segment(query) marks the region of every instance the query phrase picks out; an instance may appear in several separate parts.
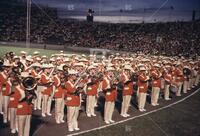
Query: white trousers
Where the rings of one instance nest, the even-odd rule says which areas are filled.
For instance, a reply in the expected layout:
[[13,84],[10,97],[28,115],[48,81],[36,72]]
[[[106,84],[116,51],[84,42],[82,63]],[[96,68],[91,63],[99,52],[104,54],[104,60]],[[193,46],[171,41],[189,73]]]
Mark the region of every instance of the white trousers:
[[49,98],[49,95],[43,95],[42,108],[42,114],[47,114],[45,113],[49,114],[50,113],[52,100],[50,96]]
[[187,93],[188,87],[189,89],[189,81],[186,81],[186,79],[183,83],[183,93]]
[[195,80],[195,86],[197,86],[199,82],[200,78],[200,74],[198,74]]
[[43,95],[41,92],[43,90],[43,86],[37,86],[37,92],[36,90],[37,99],[35,99],[34,104],[34,108],[41,109],[41,106]]
[[130,103],[131,99],[131,95],[125,95],[124,97],[123,95],[123,100],[121,108],[121,113],[122,115],[127,114]]
[[86,113],[91,115],[95,113],[94,110],[96,102],[96,97],[91,95],[88,95],[86,101]]
[[188,89],[189,91],[192,87],[192,78],[189,79],[189,84]]
[[18,126],[18,136],[29,136],[30,131],[30,127],[31,115],[19,115],[17,116]]
[[0,90],[0,112],[3,112],[3,101],[2,90]]
[[138,108],[140,109],[144,109],[146,101],[146,93],[139,93],[138,98]]
[[79,106],[75,107],[76,106],[68,106],[67,109],[67,117],[68,129],[71,130],[75,130],[73,129],[78,128],[78,121],[77,121],[79,113]]
[[165,100],[168,100],[169,98],[169,89],[170,85],[169,84],[165,84],[164,92],[164,96]]
[[112,116],[114,111],[115,103],[116,102],[107,101],[109,102],[105,102],[104,111],[104,120],[108,122],[112,120]]
[[161,89],[164,89],[165,87],[165,81],[162,77],[161,79]]
[[151,104],[157,104],[158,102],[159,95],[160,91],[160,88],[158,87],[152,87],[151,100]]
[[15,129],[15,131],[18,127],[18,123],[16,113],[16,111],[18,109],[14,108],[9,108],[10,118],[10,126],[11,130]]
[[176,92],[176,96],[181,96],[181,94],[183,82],[179,82],[177,83],[178,85],[178,91]]
[[64,98],[56,98],[55,101],[55,118],[57,122],[58,120],[58,122],[63,120],[64,116]]
[[9,96],[3,96],[3,110],[4,114],[3,112],[3,118],[4,120],[8,120],[8,106],[9,100]]

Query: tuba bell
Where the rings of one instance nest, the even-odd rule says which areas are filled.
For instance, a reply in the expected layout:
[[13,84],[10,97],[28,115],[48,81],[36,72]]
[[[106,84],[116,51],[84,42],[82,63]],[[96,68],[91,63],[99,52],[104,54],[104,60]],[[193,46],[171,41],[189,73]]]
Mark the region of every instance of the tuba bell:
[[37,81],[34,77],[30,76],[26,77],[25,77],[22,82],[22,84],[24,87],[26,91],[34,91],[35,90],[37,85]]
[[30,76],[27,77],[26,77],[22,80],[22,84],[25,89],[25,95],[24,99],[21,100],[21,102],[25,101],[29,104],[32,104],[32,100],[37,98],[37,96],[35,92],[37,85],[37,80],[34,78]]

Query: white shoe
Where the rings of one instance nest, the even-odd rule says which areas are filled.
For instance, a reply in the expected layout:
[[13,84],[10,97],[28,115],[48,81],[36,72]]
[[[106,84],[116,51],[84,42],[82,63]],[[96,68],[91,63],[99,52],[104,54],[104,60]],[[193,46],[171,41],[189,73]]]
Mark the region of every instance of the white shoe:
[[115,121],[114,120],[110,120],[110,123],[114,123]]
[[71,128],[67,130],[69,131],[70,132],[71,132],[75,130]]
[[156,106],[160,105],[158,104],[160,103],[156,103]]
[[59,122],[63,123],[66,121],[62,120]]
[[34,110],[37,110],[37,108],[34,108]]
[[139,109],[140,112],[143,112],[143,109]]
[[93,114],[91,115],[95,117],[96,115],[97,114]]
[[147,110],[145,109],[141,109],[145,112]]
[[47,113],[48,116],[52,116],[52,114],[51,113]]
[[74,128],[74,130],[76,130],[77,131],[81,129],[78,128]]
[[106,124],[110,124],[110,122],[109,121],[105,121]]
[[124,114],[119,114],[123,117],[128,117]]
[[42,113],[42,117],[46,117],[46,114]]
[[124,114],[127,116],[125,117],[129,117],[131,115],[129,114]]
[[37,109],[40,110],[42,109],[38,107]]
[[57,124],[60,124],[60,121],[56,121]]
[[0,114],[4,115],[3,114],[3,112],[0,112]]
[[87,114],[87,117],[91,117],[91,114]]
[[3,123],[7,123],[7,119],[4,119]]
[[155,106],[157,105],[153,103],[150,105]]
[[164,100],[168,100],[166,101],[171,100],[171,98],[167,98]]
[[15,134],[16,132],[15,128],[14,130],[13,128],[11,131],[12,134]]

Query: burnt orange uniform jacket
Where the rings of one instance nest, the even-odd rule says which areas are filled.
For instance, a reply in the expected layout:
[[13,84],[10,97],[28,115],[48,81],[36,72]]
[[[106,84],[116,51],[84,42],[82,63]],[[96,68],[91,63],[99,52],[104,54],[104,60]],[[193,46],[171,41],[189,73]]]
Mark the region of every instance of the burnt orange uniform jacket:
[[90,96],[96,96],[97,95],[97,91],[99,86],[99,82],[97,82],[91,85],[87,85],[87,89],[86,94]]
[[10,100],[8,106],[10,108],[17,108],[19,101],[22,96],[24,90],[21,88],[23,87],[18,86],[14,87],[13,93],[14,92],[10,97]]
[[183,71],[179,70],[181,69],[176,69],[176,82],[183,82],[184,80]]
[[53,77],[54,85],[56,89],[55,88],[54,98],[63,98],[64,97],[65,89],[62,88],[60,84],[61,84],[60,79],[58,76],[59,75],[56,75]]
[[165,73],[164,76],[165,84],[170,85],[172,83],[173,77],[172,73]]
[[32,109],[33,105],[31,104],[29,104],[25,101],[21,102],[19,102],[17,108],[17,113],[15,114],[20,115],[31,115],[32,113]]
[[3,72],[1,72],[0,75],[0,91],[2,91],[2,89],[3,83],[4,85],[7,79],[7,75]]
[[113,90],[107,91],[106,91],[110,86],[110,81],[108,77],[107,76],[105,77],[104,78],[102,82],[102,88],[105,93],[105,100],[106,102],[111,101],[112,102],[116,101],[117,97],[117,92],[116,88],[111,89]]
[[3,90],[3,96],[9,96],[10,92],[11,94],[11,89],[12,83],[9,81],[11,80],[7,80],[5,83],[5,88],[4,89],[6,90]]
[[139,75],[138,78],[138,85],[139,93],[146,93],[148,89],[148,84],[147,80],[150,78],[148,77],[143,73]]
[[[53,86],[52,85],[50,86],[44,86],[46,87],[42,92],[42,94],[47,95],[49,95],[50,96],[53,90]],[[46,74],[43,73],[41,76],[41,84],[45,85],[45,84],[49,83],[49,80]]]
[[[128,95],[132,95],[133,93],[133,82],[129,82],[125,84],[124,83],[123,91],[122,92],[123,96]],[[123,73],[121,76],[121,78],[122,82],[126,82],[128,79],[128,77]]]
[[[32,109],[33,105],[32,104],[28,104],[28,102],[24,101],[20,102],[18,102],[17,106],[17,110],[16,114],[19,115],[31,115],[32,113]],[[20,94],[20,96],[19,100],[22,100],[25,96],[25,94],[23,88],[22,88],[18,89],[18,90]]]
[[152,78],[153,78],[152,83],[152,87],[159,87],[160,89],[161,85],[161,80],[160,76],[161,78],[161,74],[157,69],[153,69],[151,72]]
[[74,85],[71,81],[67,81],[65,84],[66,92],[66,102],[65,102],[67,106],[79,106],[80,104],[80,96],[75,95],[74,93],[76,90],[75,86]]
[[128,82],[128,83],[124,85],[123,90],[122,94],[123,92],[123,96],[128,95],[132,95],[133,93],[133,82]]

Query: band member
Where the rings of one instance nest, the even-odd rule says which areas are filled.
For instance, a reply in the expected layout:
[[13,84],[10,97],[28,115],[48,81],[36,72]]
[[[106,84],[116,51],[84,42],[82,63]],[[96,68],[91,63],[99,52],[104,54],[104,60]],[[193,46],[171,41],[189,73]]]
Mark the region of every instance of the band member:
[[[64,95],[66,91],[65,90],[65,86],[64,88],[62,84],[66,82],[64,81],[66,80],[62,79],[66,77],[61,77],[64,76],[60,74],[62,74],[61,71],[58,71],[56,75],[55,74],[53,78],[55,89],[54,97],[55,99],[55,115],[56,123],[58,124],[63,123],[65,122],[63,118],[64,118]],[[61,79],[62,80],[65,80],[63,81],[62,82],[61,84]],[[60,70],[62,70],[61,68]]]
[[189,77],[189,81],[188,90],[191,90],[193,85],[194,69],[193,70],[194,66],[193,64],[195,64],[191,61],[189,61],[189,65],[191,72]]
[[11,91],[10,98],[8,106],[10,115],[10,123],[11,133],[16,133],[17,130],[18,132],[18,126],[16,113],[17,109],[18,103],[21,97],[22,97],[21,94],[23,95],[23,91],[25,90],[22,90],[22,87],[20,83],[20,79],[16,77],[15,78],[14,82],[13,80],[13,84],[14,88],[12,93]]
[[86,87],[86,93],[87,97],[86,104],[86,113],[88,117],[95,116],[96,116],[96,115],[94,110],[96,102],[97,91],[99,87],[99,82],[97,78],[95,77],[96,67],[95,67],[91,65],[91,66],[88,67],[88,69],[90,73],[90,77]]
[[162,75],[160,71],[159,72],[160,65],[156,63],[155,65],[154,63],[154,69],[151,70],[152,82],[152,88],[151,99],[151,103],[154,107],[155,106],[159,105],[158,102],[159,95],[161,87],[161,77]]
[[192,87],[193,89],[196,85],[196,80],[198,76],[198,67],[194,61],[194,64],[193,69],[194,73],[192,81]]
[[196,87],[199,83],[200,79],[200,61],[199,64],[197,62],[197,76],[195,81],[195,85]]
[[8,76],[6,83],[5,82],[5,87],[2,89],[3,93],[3,107],[4,111],[3,109],[4,113],[3,115],[4,121],[4,123],[7,123],[8,117],[8,110],[9,96],[11,92],[12,84],[12,79],[14,75],[11,76],[11,74],[9,78]]
[[[116,81],[113,80],[114,75],[113,74],[114,68],[112,67],[107,67],[105,74],[105,76],[102,82],[102,89],[105,93],[105,97],[104,114],[104,120],[106,124],[114,123],[116,121],[112,120],[113,111],[114,113],[115,102],[117,98],[117,93],[115,83],[116,85]],[[112,82],[114,83],[111,83]]]
[[43,87],[39,79],[41,78],[41,75],[40,75],[42,72],[41,67],[43,66],[39,63],[37,62],[33,64],[32,65],[31,75],[35,78],[38,79],[37,89],[36,93],[37,97],[34,101],[34,110],[39,109],[37,110],[41,110],[41,106],[42,96],[41,92],[43,88]]
[[189,77],[191,73],[191,70],[190,69],[186,64],[183,68],[184,81],[183,84],[183,93],[187,93],[187,91],[189,87]]
[[36,97],[36,94],[34,93],[36,85],[36,81],[34,82],[32,77],[29,77],[25,79],[27,80],[23,80],[22,83],[23,84],[22,88],[18,88],[20,95],[16,113],[17,114],[18,130],[18,136],[29,136],[30,130],[30,124],[32,112],[33,105],[32,103],[33,99],[37,98]]
[[42,92],[43,96],[42,107],[42,117],[46,117],[46,113],[49,116],[51,116],[50,110],[51,108],[51,102],[48,101],[51,101],[50,97],[53,91],[52,81],[51,80],[49,76],[46,75],[50,74],[52,66],[48,65],[49,64],[45,64],[41,67],[44,68],[44,72],[41,75],[41,82],[43,85],[44,86]]
[[[5,68],[2,68],[0,74],[0,113],[3,114],[3,101],[5,100],[3,96],[3,92],[4,92],[6,88],[5,87],[6,81],[8,76],[7,71]],[[4,120],[4,123],[8,122],[6,121],[8,120]],[[4,106],[5,108],[5,105]]]
[[142,66],[139,68],[140,72],[139,70],[138,83],[138,93],[139,91],[138,98],[138,105],[139,111],[144,112],[142,111],[146,111],[146,109],[144,109],[146,101],[146,96],[148,88],[148,84],[149,76],[147,76],[145,72],[146,72],[146,70],[145,66]]
[[124,70],[124,71],[121,78],[124,84],[123,89],[123,93],[122,91],[123,96],[123,100],[121,110],[121,116],[125,117],[129,117],[131,115],[127,114],[129,106],[131,101],[131,97],[133,93],[133,81],[131,81],[131,73],[133,70],[131,66],[129,65],[125,65]]
[[165,68],[166,68],[164,74],[165,85],[164,90],[164,99],[167,100],[171,100],[171,98],[169,96],[170,93],[169,88],[172,83],[173,78],[172,75],[171,70],[171,66],[170,65],[166,65]]
[[176,92],[176,96],[181,96],[181,93],[184,79],[183,73],[183,69],[181,65],[179,63],[176,69],[176,80],[175,78],[176,83],[178,86],[178,91]]
[[78,122],[77,118],[78,119],[80,103],[80,94],[76,91],[78,91],[76,87],[78,86],[75,83],[75,82],[77,79],[76,74],[77,76],[77,72],[74,70],[69,70],[68,75],[69,73],[69,78],[65,85],[66,91],[66,100],[65,102],[67,106],[67,115],[68,131],[70,131],[71,132],[75,130],[81,130],[78,127]]

